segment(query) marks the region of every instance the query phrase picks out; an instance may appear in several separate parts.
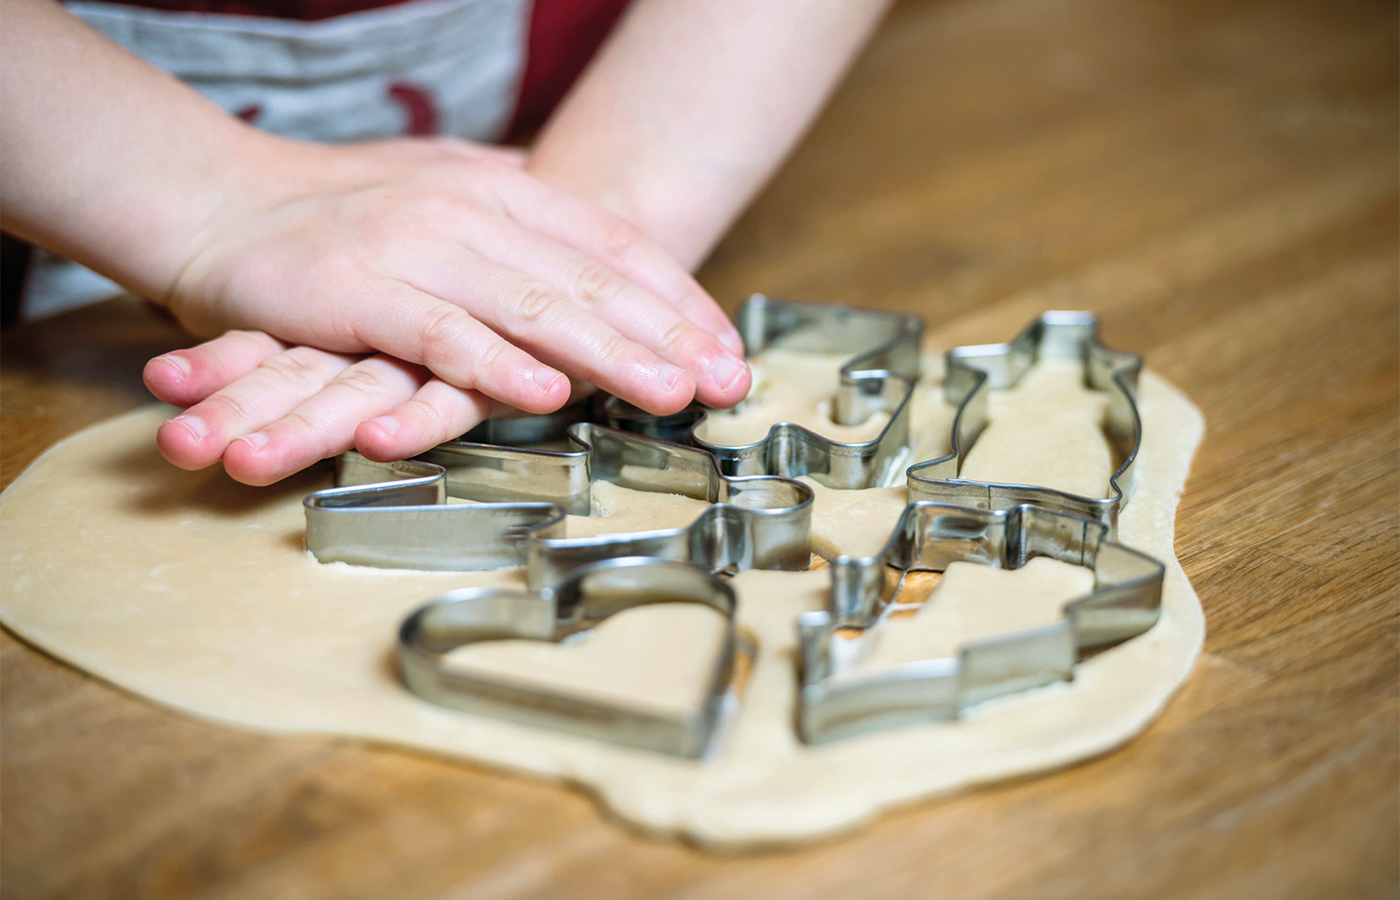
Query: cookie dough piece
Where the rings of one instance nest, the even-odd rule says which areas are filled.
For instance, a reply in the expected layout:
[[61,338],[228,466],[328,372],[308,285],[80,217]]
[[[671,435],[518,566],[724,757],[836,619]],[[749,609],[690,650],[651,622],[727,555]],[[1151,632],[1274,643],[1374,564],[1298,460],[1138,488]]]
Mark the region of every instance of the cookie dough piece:
[[455,671],[476,674],[665,715],[692,713],[703,705],[711,673],[723,646],[726,618],[714,609],[691,603],[658,603],[619,612],[588,631],[573,636],[565,643],[512,639],[471,644],[451,650],[443,659],[444,666]]
[[1019,569],[1009,570],[971,563],[957,562],[951,564],[930,596],[912,614],[890,618],[871,629],[864,639],[867,644],[851,674],[867,674],[871,671],[918,660],[957,657],[965,644],[975,640],[1049,624],[1061,620],[1064,603],[1091,592],[1095,576],[1087,568],[1038,557]]
[[1101,498],[1107,495],[1109,478],[1116,465],[1102,430],[1108,395],[1084,386],[1082,364],[1075,360],[1045,359],[1028,370],[1012,390],[991,392],[989,410],[991,421],[968,453],[959,476],[967,480],[1034,485],[1052,488],[1086,497]]

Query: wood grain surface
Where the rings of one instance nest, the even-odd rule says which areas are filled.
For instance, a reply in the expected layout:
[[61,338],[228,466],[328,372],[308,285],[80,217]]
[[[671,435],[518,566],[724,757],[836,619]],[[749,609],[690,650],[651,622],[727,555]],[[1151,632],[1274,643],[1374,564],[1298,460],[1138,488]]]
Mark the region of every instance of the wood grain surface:
[[[1397,344],[1397,18],[1394,3],[1111,0],[960,0],[899,5],[805,144],[701,273],[704,283],[728,304],[753,291],[917,311],[961,340],[1002,340],[1045,307],[1098,310],[1109,344],[1138,351],[1204,408],[1208,430],[1178,516],[1178,551],[1209,619],[1205,652],[1193,676],[1156,725],[1119,751],[1054,773],[911,806],[841,838],[800,850],[720,857],[627,831],[576,790],[356,742],[275,737],[195,721],[153,707],[4,635],[0,711],[3,893],[12,898],[771,898],[1396,897],[1400,870],[1400,712]],[[5,334],[3,349],[3,481],[58,437],[147,400],[138,378],[142,361],[183,339],[135,303],[120,300]]]

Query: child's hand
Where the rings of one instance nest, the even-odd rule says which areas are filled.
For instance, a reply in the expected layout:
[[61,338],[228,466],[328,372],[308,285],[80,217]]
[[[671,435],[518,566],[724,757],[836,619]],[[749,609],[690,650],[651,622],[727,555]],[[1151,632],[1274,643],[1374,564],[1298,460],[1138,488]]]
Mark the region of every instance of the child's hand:
[[146,384],[160,399],[189,409],[162,425],[156,441],[165,457],[182,468],[199,469],[221,461],[232,478],[251,484],[268,484],[356,445],[363,454],[380,461],[408,457],[459,435],[483,419],[509,411],[480,392],[453,387],[430,375],[427,370],[383,355],[356,357],[304,347],[291,347],[261,332],[233,331],[200,346],[163,355],[146,364]]
[[[218,205],[176,264],[165,302],[187,328],[207,336],[235,327],[261,330],[281,340],[343,354],[380,353],[425,368],[445,384],[405,374],[397,393],[416,380],[430,396],[417,412],[441,418],[460,434],[494,401],[534,413],[553,411],[569,399],[569,377],[590,382],[656,414],[677,411],[696,398],[712,406],[731,406],[746,394],[750,381],[739,337],[722,312],[678,263],[625,222],[527,174],[510,154],[443,138],[346,147],[270,142],[248,168],[260,177]],[[309,384],[335,375],[329,354],[289,349],[277,365],[295,366],[315,354],[317,373],[295,372]],[[267,424],[290,411],[253,391],[245,423]],[[363,381],[364,367],[409,373],[414,366],[379,358],[355,364],[337,357],[339,366]],[[382,413],[408,397],[376,404]]]

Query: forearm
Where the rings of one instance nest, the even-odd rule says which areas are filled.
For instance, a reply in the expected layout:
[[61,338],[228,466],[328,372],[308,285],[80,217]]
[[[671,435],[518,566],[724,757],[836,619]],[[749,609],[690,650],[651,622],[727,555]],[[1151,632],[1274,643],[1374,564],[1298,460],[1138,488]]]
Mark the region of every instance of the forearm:
[[5,163],[0,178],[0,220],[7,231],[83,263],[148,296],[160,299],[176,276],[179,263],[203,221],[224,201],[234,172],[250,167],[253,144],[263,139],[184,84],[131,55],[49,0],[3,0],[4,27],[0,42],[3,76],[0,88],[0,149]]
[[888,0],[703,0],[639,0],[580,82],[546,126],[531,157],[530,169],[538,176],[596,201],[627,218],[692,268],[700,263],[801,137],[877,23]]

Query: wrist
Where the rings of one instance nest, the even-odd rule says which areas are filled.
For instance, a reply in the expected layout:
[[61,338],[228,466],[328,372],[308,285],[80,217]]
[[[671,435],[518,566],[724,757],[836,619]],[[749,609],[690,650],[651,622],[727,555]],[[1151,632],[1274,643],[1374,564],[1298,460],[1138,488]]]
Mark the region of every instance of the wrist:
[[565,190],[628,221],[662,247],[689,270],[694,271],[706,257],[739,205],[729,198],[738,192],[729,178],[696,165],[677,172],[670,163],[635,157],[628,166],[604,165],[573,141],[542,142],[526,163],[526,171],[545,182]]
[[93,245],[102,256],[95,267],[154,302],[169,308],[180,276],[200,249],[216,239],[225,222],[242,217],[251,209],[268,202],[269,186],[289,155],[283,145],[293,143],[261,131],[220,113],[221,122],[210,121],[202,130],[207,138],[197,146],[185,146],[164,171],[153,170],[118,187],[107,197],[102,222],[96,223]]

